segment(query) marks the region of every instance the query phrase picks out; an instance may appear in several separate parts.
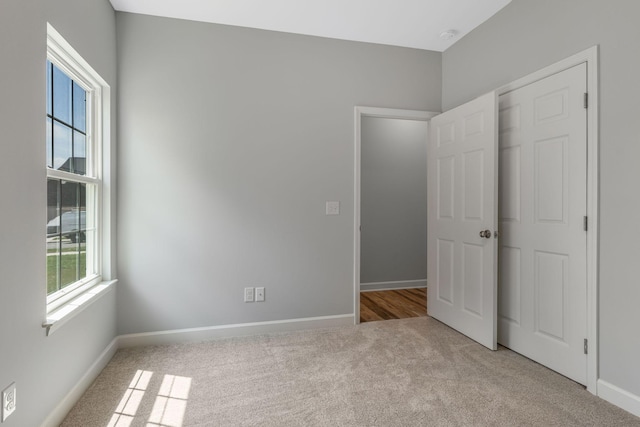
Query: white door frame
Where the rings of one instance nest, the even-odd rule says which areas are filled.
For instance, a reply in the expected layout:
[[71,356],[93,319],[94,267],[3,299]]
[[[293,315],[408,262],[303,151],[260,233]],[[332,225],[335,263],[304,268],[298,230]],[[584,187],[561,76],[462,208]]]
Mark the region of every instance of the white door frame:
[[[428,122],[430,118],[440,114],[436,112],[370,107],[360,106],[356,106],[354,110],[355,128],[354,148],[355,152],[354,197],[354,324],[360,324],[360,236],[361,214],[361,125],[362,117],[369,117],[412,120]],[[428,142],[428,138],[424,140],[425,146]]]
[[598,365],[598,285],[599,220],[598,216],[599,198],[598,186],[599,178],[599,140],[598,119],[599,115],[598,84],[598,46],[594,46],[497,89],[498,96],[525,86],[583,63],[587,63],[587,84],[588,98],[587,121],[587,210],[588,220],[587,243],[587,335],[588,343],[587,366],[587,390],[597,396]]

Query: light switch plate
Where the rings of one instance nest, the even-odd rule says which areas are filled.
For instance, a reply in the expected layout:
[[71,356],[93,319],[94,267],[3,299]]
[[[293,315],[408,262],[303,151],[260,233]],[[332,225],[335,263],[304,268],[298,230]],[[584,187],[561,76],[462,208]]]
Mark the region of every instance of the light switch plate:
[[340,213],[340,202],[338,201],[327,201],[326,204],[326,215],[339,215]]
[[2,415],[1,419],[3,423],[15,410],[16,408],[16,386],[15,382],[2,391],[2,407],[1,409]]

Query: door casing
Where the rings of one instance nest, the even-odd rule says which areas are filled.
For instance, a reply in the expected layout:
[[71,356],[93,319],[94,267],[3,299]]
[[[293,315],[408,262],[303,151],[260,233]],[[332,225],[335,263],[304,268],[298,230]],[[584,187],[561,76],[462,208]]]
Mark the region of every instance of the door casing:
[[[354,110],[355,132],[354,160],[355,158],[354,191],[355,198],[354,205],[354,314],[354,320],[355,324],[360,324],[360,258],[361,254],[360,239],[361,209],[361,125],[362,117],[371,117],[410,120],[423,121],[428,123],[429,119],[440,113],[424,111],[381,108],[374,107],[356,106]],[[425,139],[425,149],[428,139]]]

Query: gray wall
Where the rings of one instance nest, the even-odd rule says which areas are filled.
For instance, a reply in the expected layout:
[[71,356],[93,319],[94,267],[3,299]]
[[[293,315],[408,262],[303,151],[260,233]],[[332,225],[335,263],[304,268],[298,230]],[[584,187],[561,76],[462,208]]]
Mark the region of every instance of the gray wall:
[[0,232],[0,390],[15,380],[17,387],[17,410],[2,426],[38,426],[82,376],[115,336],[115,292],[110,293],[47,338],[41,325],[45,318],[46,286],[44,228],[46,220],[45,129],[45,93],[46,25],[47,19],[72,44],[115,89],[115,14],[107,0],[2,0],[0,4],[0,55],[3,64],[0,75],[0,125],[1,130],[0,157],[4,161],[0,171],[0,199],[2,203]]
[[361,274],[360,283],[367,283],[415,280],[426,280],[426,241],[427,181],[426,162],[427,122],[423,121],[368,117],[364,116],[361,123]]
[[640,72],[640,27],[638,23],[640,4],[637,0],[514,0],[505,9],[457,43],[443,54],[443,108],[448,109],[596,44],[600,45],[600,315],[600,378],[636,395],[640,395],[640,383],[638,326],[640,322],[640,287],[637,282],[640,275],[640,231],[636,214],[640,208],[640,193],[636,190],[640,177],[638,162],[640,155],[640,133],[635,125],[640,115],[638,76]]
[[[129,333],[353,313],[353,255],[354,105],[427,110],[441,108],[441,54],[425,51],[130,14],[117,13],[120,96],[119,111],[119,261],[118,315],[119,333]],[[243,288],[247,286],[266,286],[266,303],[243,303]],[[325,216],[325,204],[329,200],[341,201],[340,216]]]

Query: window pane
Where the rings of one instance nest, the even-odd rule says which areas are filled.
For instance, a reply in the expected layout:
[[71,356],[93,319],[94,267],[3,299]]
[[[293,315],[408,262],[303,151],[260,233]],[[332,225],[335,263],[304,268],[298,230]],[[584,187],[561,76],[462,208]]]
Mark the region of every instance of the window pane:
[[74,138],[73,143],[74,147],[73,154],[73,172],[77,174],[84,175],[86,174],[86,139],[85,135],[77,131],[74,131]]
[[50,294],[78,281],[87,276],[87,233],[92,243],[93,242],[95,230],[87,230],[86,208],[87,184],[51,179],[47,179],[47,204],[48,208],[47,219],[47,293]]
[[46,109],[48,115],[52,115],[52,76],[51,74],[52,70],[52,66],[51,62],[47,60],[46,65],[46,100],[47,104]]
[[87,250],[86,246],[87,246],[86,236],[83,232],[83,239],[78,242],[78,250],[79,248],[78,255],[78,280],[84,279],[87,275]]
[[47,236],[46,240],[47,252],[47,295],[59,289],[58,283],[60,258],[59,256],[61,243],[59,234],[60,232],[60,224],[59,211],[60,201],[59,186],[60,182],[58,180],[48,179],[47,182]]
[[85,234],[84,238],[87,248],[85,262],[86,260],[86,271],[88,276],[99,272],[96,256],[96,244],[98,243],[97,212],[98,202],[97,185],[89,184],[80,189],[80,199],[83,206],[87,206],[83,214],[81,211],[81,219],[82,229]]
[[47,257],[47,295],[48,295],[60,289],[58,286],[58,277],[60,258],[59,252],[57,249],[53,249],[50,253],[48,250]]
[[81,193],[80,188],[85,185],[73,182],[61,182],[61,210],[62,214],[60,215],[61,233],[60,286],[62,288],[86,276],[86,272],[80,273],[80,245],[85,239],[85,234],[81,230],[81,215],[82,211],[86,210],[86,206],[81,206]]
[[86,107],[85,103],[86,95],[86,91],[74,82],[73,85],[73,114],[74,118],[73,123],[73,127],[83,132],[86,132]]
[[53,116],[58,119],[66,123],[71,124],[71,79],[56,67],[53,65]]
[[60,215],[59,208],[60,204],[59,185],[59,180],[49,179],[47,181],[47,237],[53,237],[60,233],[58,216]]
[[78,193],[78,206],[80,211],[79,218],[79,230],[84,231],[87,229],[87,221],[86,217],[87,207],[86,197],[87,189],[87,184],[79,184]]
[[53,137],[54,141],[53,148],[53,169],[56,169],[66,171],[71,171],[71,163],[70,159],[72,154],[72,133],[70,128],[58,122],[54,121],[53,132]]
[[78,252],[73,248],[67,248],[62,251],[60,255],[60,287],[61,289],[77,281],[78,260]]
[[[80,225],[80,210],[78,206],[79,199],[78,196],[79,183],[73,182],[63,181],[61,185],[61,231],[63,238],[71,239],[69,236],[76,233],[79,229]],[[75,235],[73,239],[75,240]]]
[[53,135],[52,124],[52,120],[47,117],[46,122],[46,148],[47,156],[46,161],[47,167],[51,168],[53,164],[52,153],[52,146],[53,140],[52,142]]

